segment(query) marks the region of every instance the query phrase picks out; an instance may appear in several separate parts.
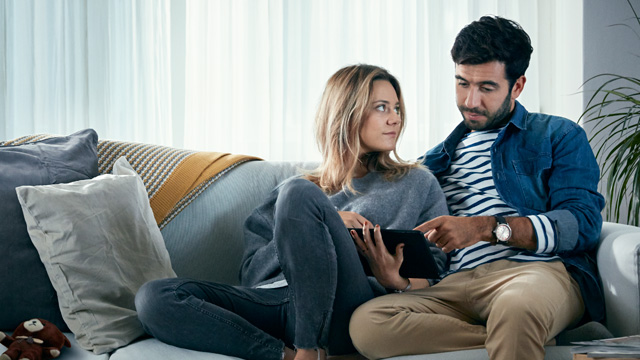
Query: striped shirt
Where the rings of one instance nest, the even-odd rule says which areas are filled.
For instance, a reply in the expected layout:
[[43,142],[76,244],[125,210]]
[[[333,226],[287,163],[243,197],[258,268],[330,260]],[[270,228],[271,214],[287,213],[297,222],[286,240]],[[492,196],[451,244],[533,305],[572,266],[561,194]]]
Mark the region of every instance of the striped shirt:
[[[491,146],[495,141],[501,129],[471,132],[466,134],[458,144],[449,169],[439,180],[445,195],[451,214],[457,216],[482,216],[501,215],[506,217],[513,216],[521,216],[518,212],[505,203],[498,194],[492,175],[491,162]],[[448,274],[463,269],[470,269],[489,262],[504,259],[519,261],[546,261],[560,259],[553,254],[557,246],[554,225],[543,215],[527,216],[532,222],[537,239],[538,247],[534,252],[502,245],[492,245],[488,242],[482,241],[463,249],[454,250],[450,254],[450,261]]]

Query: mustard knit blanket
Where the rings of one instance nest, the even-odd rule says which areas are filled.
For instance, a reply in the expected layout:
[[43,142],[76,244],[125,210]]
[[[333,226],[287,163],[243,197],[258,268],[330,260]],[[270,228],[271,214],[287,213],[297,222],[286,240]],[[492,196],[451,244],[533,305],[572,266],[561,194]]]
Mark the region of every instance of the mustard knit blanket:
[[114,161],[124,155],[132,166],[141,177],[146,187],[157,224],[161,229],[210,185],[222,176],[244,162],[259,159],[251,156],[217,152],[203,152],[179,149],[156,145],[106,140],[99,140],[98,147],[99,170],[101,174],[111,173]]
[[[210,185],[222,176],[244,162],[261,159],[251,156],[217,152],[202,152],[149,144],[106,140],[99,140],[97,148],[98,153],[99,174],[111,174],[114,162],[123,155],[140,176],[144,182],[155,218],[160,230],[166,225]],[[23,137],[9,141],[0,142],[0,145],[14,145],[31,143],[53,136],[44,134]]]

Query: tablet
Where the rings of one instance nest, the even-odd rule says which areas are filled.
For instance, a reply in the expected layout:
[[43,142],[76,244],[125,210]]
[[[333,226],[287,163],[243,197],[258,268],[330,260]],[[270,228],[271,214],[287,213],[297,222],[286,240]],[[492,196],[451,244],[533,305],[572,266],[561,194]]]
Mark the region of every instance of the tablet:
[[[438,267],[423,233],[416,230],[403,230],[381,229],[381,235],[386,247],[391,254],[395,254],[396,247],[400,242],[405,244],[403,252],[404,259],[400,269],[400,275],[406,278],[417,278],[434,279],[439,277]],[[359,254],[362,263],[366,274],[369,276],[373,276],[367,260],[363,256]],[[354,228],[348,230],[355,230],[362,240],[362,228]],[[373,229],[371,229],[371,237],[373,240]]]

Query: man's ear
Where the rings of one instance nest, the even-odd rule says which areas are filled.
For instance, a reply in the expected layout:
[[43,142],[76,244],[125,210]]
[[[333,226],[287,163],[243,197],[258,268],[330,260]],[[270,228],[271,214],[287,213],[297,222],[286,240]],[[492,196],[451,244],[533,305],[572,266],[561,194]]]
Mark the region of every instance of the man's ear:
[[526,77],[523,75],[517,79],[512,88],[511,93],[511,99],[516,100],[519,96],[523,90],[526,82]]

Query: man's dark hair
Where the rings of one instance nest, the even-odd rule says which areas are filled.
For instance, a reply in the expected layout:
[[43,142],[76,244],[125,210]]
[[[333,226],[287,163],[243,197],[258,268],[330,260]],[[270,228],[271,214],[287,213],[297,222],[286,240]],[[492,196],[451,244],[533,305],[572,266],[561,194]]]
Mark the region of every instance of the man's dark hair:
[[531,54],[533,50],[529,36],[518,23],[498,16],[484,16],[473,22],[462,29],[457,36],[451,51],[451,55],[455,64],[468,65],[478,65],[493,61],[498,61],[505,64],[506,76],[511,89],[517,79],[524,74],[529,65]]

